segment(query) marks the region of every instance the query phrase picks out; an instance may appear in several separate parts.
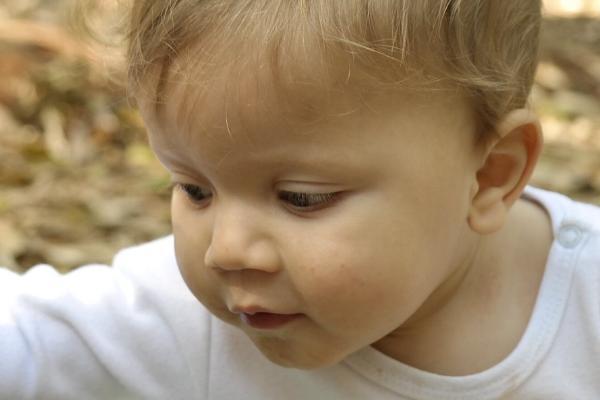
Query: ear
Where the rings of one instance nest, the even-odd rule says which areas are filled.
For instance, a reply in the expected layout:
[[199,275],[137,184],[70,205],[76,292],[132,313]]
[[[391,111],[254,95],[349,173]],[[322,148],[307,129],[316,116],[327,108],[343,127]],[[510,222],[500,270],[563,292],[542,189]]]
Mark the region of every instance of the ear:
[[476,181],[473,185],[471,193],[472,197],[468,220],[472,230],[481,234],[488,234],[498,231],[504,224],[510,209],[520,196],[531,176],[542,149],[543,139],[541,128],[537,116],[531,111],[524,109],[518,109],[509,113],[496,127],[496,138],[488,145],[483,162],[483,166],[476,172]]

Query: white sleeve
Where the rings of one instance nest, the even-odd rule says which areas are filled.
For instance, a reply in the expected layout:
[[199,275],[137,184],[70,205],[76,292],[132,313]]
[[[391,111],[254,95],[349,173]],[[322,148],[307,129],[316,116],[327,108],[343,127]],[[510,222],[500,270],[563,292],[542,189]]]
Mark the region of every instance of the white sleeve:
[[151,258],[141,250],[125,253],[118,264],[147,263],[148,265],[124,265],[114,268],[98,265],[85,266],[63,276],[47,265],[38,266],[21,276],[0,267],[0,399],[163,399],[196,398],[202,391],[200,376],[206,376],[202,363],[203,342],[208,341],[207,316],[197,302],[192,300],[177,276],[172,279],[152,265]]

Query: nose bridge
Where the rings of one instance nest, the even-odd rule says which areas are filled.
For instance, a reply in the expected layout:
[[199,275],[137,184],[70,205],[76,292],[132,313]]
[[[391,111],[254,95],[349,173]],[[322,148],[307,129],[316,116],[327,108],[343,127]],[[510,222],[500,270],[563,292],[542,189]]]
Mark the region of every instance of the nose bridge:
[[270,240],[264,215],[256,208],[242,202],[237,202],[215,207],[216,211],[214,217],[211,241],[205,255],[205,266],[225,270],[238,270],[249,269],[262,270],[266,272],[276,272],[279,267],[279,260],[274,243]]

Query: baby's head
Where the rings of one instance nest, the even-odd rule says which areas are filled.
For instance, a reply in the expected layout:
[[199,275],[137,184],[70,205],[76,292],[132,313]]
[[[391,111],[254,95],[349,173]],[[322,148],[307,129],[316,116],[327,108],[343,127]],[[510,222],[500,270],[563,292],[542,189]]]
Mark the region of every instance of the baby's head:
[[176,182],[171,206],[177,258],[184,280],[196,297],[217,317],[242,329],[271,361],[289,367],[312,368],[333,364],[355,350],[373,343],[385,350],[394,347],[393,337],[400,336],[440,309],[479,255],[481,236],[501,230],[509,210],[527,183],[542,144],[536,118],[524,109],[535,71],[541,5],[539,0],[297,0],[196,0],[134,1],[129,56],[131,87],[148,127],[151,145]]

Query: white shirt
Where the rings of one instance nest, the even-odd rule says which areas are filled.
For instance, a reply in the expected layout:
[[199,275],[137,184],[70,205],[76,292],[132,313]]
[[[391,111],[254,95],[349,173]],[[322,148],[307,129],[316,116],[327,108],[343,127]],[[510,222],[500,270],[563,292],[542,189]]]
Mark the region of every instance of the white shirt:
[[483,372],[463,377],[448,377],[421,371],[390,358],[370,347],[363,348],[333,367],[310,371],[283,368],[269,362],[242,332],[212,316],[191,294],[180,277],[175,260],[172,236],[121,251],[114,259],[113,268],[97,265],[85,266],[63,276],[48,266],[37,266],[22,276],[0,268],[0,399],[203,399],[207,400],[332,399],[600,399],[600,208],[572,201],[561,195],[528,187],[523,195],[545,206],[552,219],[554,239],[534,310],[523,337],[510,355],[498,364]]

